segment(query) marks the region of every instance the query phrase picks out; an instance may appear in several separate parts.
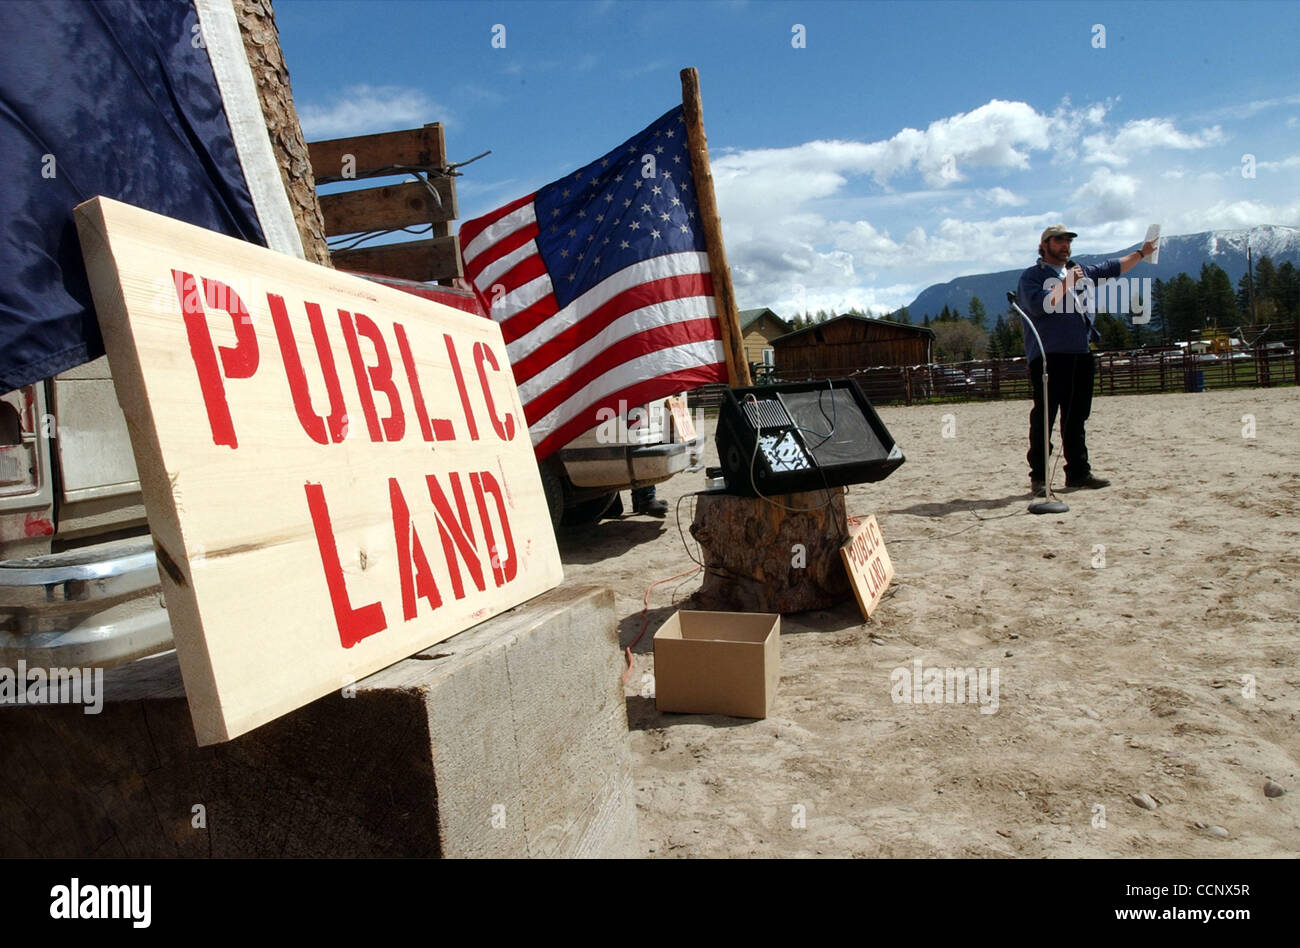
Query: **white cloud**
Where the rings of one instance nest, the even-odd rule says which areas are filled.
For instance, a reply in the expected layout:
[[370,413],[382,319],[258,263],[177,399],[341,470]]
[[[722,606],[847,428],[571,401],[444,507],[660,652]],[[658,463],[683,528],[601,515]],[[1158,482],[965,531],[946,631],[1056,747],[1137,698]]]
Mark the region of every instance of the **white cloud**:
[[1116,221],[1126,221],[1136,213],[1139,182],[1135,177],[1116,173],[1107,168],[1098,168],[1084,185],[1080,186],[1071,196],[1072,212],[1076,220],[1081,224],[1093,225]]
[[[1279,161],[1258,161],[1256,167],[1260,170],[1277,171],[1288,168],[1300,167],[1300,155],[1293,155]],[[1241,169],[1237,169],[1238,173]]]
[[1021,206],[1027,203],[1027,199],[1017,195],[1001,186],[980,191],[980,196],[996,206]]
[[[907,304],[923,287],[967,274],[1019,268],[1032,262],[1042,228],[1062,222],[1079,231],[1076,253],[1108,253],[1137,242],[1153,220],[1161,222],[1167,235],[1267,223],[1296,224],[1300,206],[1281,186],[1300,162],[1289,142],[1273,148],[1249,192],[1242,192],[1239,166],[1224,170],[1223,131],[1216,126],[1181,127],[1168,117],[1141,118],[1121,123],[1108,120],[1119,98],[1077,107],[1065,99],[1050,112],[1000,100],[874,141],[816,140],[788,147],[714,152],[713,169],[729,255],[742,305],[837,310],[853,306],[879,310]],[[1176,154],[1179,163],[1138,159],[1157,150]]]
[[309,140],[327,139],[421,126],[433,120],[451,124],[451,112],[435,102],[419,90],[396,86],[373,86],[361,84],[347,87],[333,102],[324,105],[308,104],[299,107],[299,116],[305,138]]
[[1195,150],[1223,142],[1225,137],[1220,127],[1214,126],[1193,134],[1179,131],[1168,118],[1147,118],[1128,122],[1112,136],[1102,132],[1083,138],[1083,161],[1090,163],[1101,163],[1124,166],[1135,156],[1157,149]]

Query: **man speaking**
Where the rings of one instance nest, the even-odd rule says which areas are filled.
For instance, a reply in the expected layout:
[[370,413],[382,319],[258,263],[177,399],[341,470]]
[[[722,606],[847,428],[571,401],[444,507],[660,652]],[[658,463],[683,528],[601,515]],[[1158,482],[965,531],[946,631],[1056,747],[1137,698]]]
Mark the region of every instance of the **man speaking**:
[[[1067,489],[1095,489],[1107,487],[1110,481],[1092,475],[1085,439],[1085,423],[1090,413],[1094,379],[1094,362],[1089,343],[1100,338],[1095,328],[1095,280],[1115,278],[1155,251],[1155,242],[1147,241],[1139,250],[1099,265],[1080,266],[1069,259],[1073,239],[1078,235],[1061,225],[1050,226],[1041,233],[1037,264],[1025,270],[1018,281],[1018,302],[1041,336],[1046,355],[1050,394],[1047,430],[1053,429],[1059,406]],[[1032,489],[1037,497],[1045,494],[1044,445],[1042,363],[1043,354],[1033,333],[1025,333],[1025,346],[1033,392],[1028,455]]]

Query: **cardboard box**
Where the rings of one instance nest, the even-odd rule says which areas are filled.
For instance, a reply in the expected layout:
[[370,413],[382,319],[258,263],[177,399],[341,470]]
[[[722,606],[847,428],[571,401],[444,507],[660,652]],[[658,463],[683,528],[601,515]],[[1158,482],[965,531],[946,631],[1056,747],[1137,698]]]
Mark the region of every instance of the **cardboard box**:
[[772,706],[780,676],[780,614],[683,611],[676,612],[654,635],[656,708],[660,711],[719,714],[764,719]]

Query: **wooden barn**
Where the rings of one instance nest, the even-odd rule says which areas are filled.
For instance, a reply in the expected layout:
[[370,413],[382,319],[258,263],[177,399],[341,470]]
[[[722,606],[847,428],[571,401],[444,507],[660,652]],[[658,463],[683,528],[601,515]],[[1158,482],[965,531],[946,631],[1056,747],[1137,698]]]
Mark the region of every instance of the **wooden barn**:
[[933,332],[928,328],[855,315],[843,315],[773,340],[777,371],[782,379],[825,378],[845,376],[859,369],[881,366],[911,366],[929,364],[932,360]]

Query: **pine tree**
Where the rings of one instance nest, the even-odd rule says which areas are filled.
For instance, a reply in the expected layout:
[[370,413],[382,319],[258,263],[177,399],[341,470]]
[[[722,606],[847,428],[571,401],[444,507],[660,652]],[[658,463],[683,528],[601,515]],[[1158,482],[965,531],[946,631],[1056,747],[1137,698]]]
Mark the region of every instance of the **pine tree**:
[[910,325],[911,321],[911,317],[908,309],[905,305],[895,313],[893,319],[897,322]]
[[1300,317],[1300,271],[1288,260],[1277,268],[1275,295],[1278,305],[1279,315],[1290,321],[1294,321]]
[[969,306],[969,316],[972,323],[977,326],[983,328],[986,316],[986,310],[982,302],[978,296],[972,296]]
[[988,355],[990,359],[1001,359],[1006,357],[1003,351],[1002,341],[1006,328],[1002,314],[999,314],[993,327],[988,334]]
[[1230,279],[1224,270],[1214,263],[1203,263],[1198,288],[1204,325],[1225,328],[1233,326],[1236,322],[1237,312],[1236,302]]
[[1197,283],[1185,272],[1179,274],[1167,284],[1164,303],[1170,338],[1174,340],[1190,340],[1191,332],[1203,328],[1202,313]]

